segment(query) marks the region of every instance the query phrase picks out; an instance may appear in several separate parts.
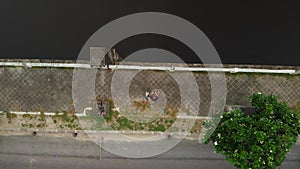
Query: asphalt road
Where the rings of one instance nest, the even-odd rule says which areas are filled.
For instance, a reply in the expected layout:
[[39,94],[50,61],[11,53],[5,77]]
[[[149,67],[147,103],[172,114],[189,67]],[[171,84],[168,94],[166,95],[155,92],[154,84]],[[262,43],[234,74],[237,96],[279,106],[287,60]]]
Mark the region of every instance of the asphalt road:
[[[125,158],[117,156],[102,150],[100,154],[99,148],[92,142],[88,141],[81,141],[71,138],[60,138],[36,136],[37,137],[27,136],[10,136],[8,137],[0,136],[0,169],[14,169],[18,168],[23,169],[49,169],[56,168],[66,169],[70,168],[75,169],[87,169],[106,168],[127,169],[125,168],[156,169],[162,168],[169,169],[195,168],[216,169],[229,169],[233,168],[223,157],[213,152],[212,145],[204,145],[194,141],[184,141],[166,153],[150,158],[137,159]],[[283,164],[281,168],[285,169],[295,169],[300,167],[300,146],[296,145],[292,150]]]
[[2,169],[15,169],[19,168],[26,169],[53,169],[51,168],[60,169],[113,169],[111,168],[118,169],[161,169],[159,168],[168,169],[190,169],[201,168],[205,169],[228,168],[232,168],[229,163],[223,160],[218,160],[210,161],[212,160],[184,159],[138,159],[123,159],[109,158],[105,158],[101,160],[97,159],[78,158],[68,157],[61,158],[61,157],[32,156],[9,155],[0,155],[1,161],[0,165]]

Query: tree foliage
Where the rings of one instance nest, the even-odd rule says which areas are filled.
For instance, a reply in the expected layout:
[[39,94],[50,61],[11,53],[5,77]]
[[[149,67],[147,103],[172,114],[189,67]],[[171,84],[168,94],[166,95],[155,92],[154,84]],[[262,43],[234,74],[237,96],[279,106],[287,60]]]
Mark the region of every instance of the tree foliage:
[[[297,138],[300,134],[300,115],[294,112],[284,103],[278,102],[278,98],[273,95],[266,96],[262,94],[254,94],[249,97],[250,104],[255,107],[256,113],[251,115],[245,115],[241,110],[234,110],[228,113],[228,112],[223,113],[219,116],[220,120],[213,119],[215,120],[205,122],[204,127],[208,129],[207,135],[204,139],[206,144],[212,141],[214,144],[216,152],[224,155],[228,161],[232,163],[237,168],[276,168],[281,165],[292,146],[297,140]],[[213,126],[219,122],[216,128]]]

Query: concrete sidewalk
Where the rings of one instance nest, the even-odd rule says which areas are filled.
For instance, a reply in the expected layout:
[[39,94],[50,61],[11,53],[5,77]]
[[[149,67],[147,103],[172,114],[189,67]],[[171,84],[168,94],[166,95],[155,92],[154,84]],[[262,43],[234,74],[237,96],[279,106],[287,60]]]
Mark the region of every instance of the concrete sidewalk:
[[[35,68],[13,67],[0,67],[0,86],[1,90],[0,95],[0,110],[4,111],[35,112],[41,111],[48,112],[65,111],[74,110],[74,101],[72,97],[72,86],[73,68]],[[281,101],[285,101],[292,107],[299,106],[300,98],[300,75],[270,74],[240,73],[234,74],[226,73],[226,104],[233,104],[248,105],[248,97],[255,92],[260,92],[266,94],[274,94],[279,96]],[[157,88],[163,91],[166,95],[167,103],[175,107],[180,106],[181,102],[180,88],[172,76],[180,77],[183,81],[188,72],[182,72],[154,71],[148,70],[140,72],[132,79],[129,90],[130,99],[142,98],[147,89]],[[206,116],[209,110],[212,98],[211,91],[211,80],[207,73],[203,72],[193,72],[199,90],[200,100],[199,115]],[[104,98],[112,98],[111,88],[111,84],[114,73],[122,71],[131,74],[138,70],[98,70],[96,75],[95,84],[95,92],[97,97]],[[192,109],[196,107],[192,99],[185,102],[185,107]],[[92,99],[83,106],[85,107],[92,107],[92,102],[97,98],[89,98]],[[214,76],[214,80],[218,80],[219,73],[212,73]],[[73,85],[85,85],[85,81]],[[87,74],[91,69],[84,69]],[[190,85],[186,80],[186,88]]]

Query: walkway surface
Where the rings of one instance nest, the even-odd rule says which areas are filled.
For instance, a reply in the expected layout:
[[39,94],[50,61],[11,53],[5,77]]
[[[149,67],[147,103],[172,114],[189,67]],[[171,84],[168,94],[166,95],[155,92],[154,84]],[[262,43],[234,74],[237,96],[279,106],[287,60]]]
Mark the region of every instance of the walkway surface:
[[[45,112],[52,112],[68,110],[73,110],[72,87],[73,68],[34,68],[12,67],[0,67],[0,110],[7,111],[37,111],[42,110]],[[259,92],[266,94],[274,94],[279,96],[281,101],[285,101],[292,107],[299,106],[300,96],[300,75],[257,74],[249,73],[242,73],[232,74],[226,73],[226,104],[231,104],[248,105],[248,98],[252,93]],[[129,90],[130,101],[143,98],[145,91],[150,89],[159,89],[165,94],[168,104],[177,107],[181,104],[181,98],[180,87],[186,88],[190,88],[193,83],[185,79],[187,72],[151,71],[151,70],[136,72],[138,70],[116,70],[125,72],[126,71],[125,75],[137,73],[130,83]],[[203,72],[194,72],[193,74],[197,85],[201,100],[198,115],[206,115],[209,109],[211,102],[211,85],[210,80],[218,80],[218,78],[222,76],[218,73],[212,73],[213,77],[212,79],[209,78],[208,74]],[[98,70],[95,79],[95,92],[98,97],[103,98],[112,98],[111,88],[113,75],[117,72],[115,70]],[[184,106],[190,109],[195,108],[193,96],[185,100]],[[174,77],[184,82],[183,86],[179,86]],[[90,101],[85,107],[92,107],[92,101]],[[88,68],[82,71],[90,71]],[[84,81],[79,85],[85,85]],[[122,86],[122,81],[118,85]]]

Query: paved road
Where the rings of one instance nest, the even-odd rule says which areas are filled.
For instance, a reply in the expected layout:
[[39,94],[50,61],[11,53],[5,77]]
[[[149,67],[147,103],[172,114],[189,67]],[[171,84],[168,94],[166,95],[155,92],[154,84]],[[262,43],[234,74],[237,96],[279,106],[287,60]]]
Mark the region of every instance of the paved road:
[[[16,136],[12,136],[8,137],[0,136],[0,168],[3,169],[28,168],[45,169],[60,168],[65,169],[70,168],[74,169],[85,168],[89,169],[100,168],[123,168],[144,168],[151,169],[164,168],[181,169],[183,168],[228,169],[234,168],[219,155],[213,153],[212,145],[203,145],[193,141],[184,141],[168,152],[155,157],[142,159],[136,159],[122,158],[104,151],[103,150],[100,157],[99,148],[93,143],[89,141],[79,141],[72,138],[60,138],[48,137]],[[296,169],[300,164],[300,146],[296,145],[293,149],[283,164],[281,168]]]
[[[35,156],[9,155],[0,155],[0,165],[1,169],[14,169],[18,168],[27,169],[66,169],[161,169],[159,168],[168,169],[219,169],[230,169],[234,168],[225,160],[191,159],[126,159],[106,158],[101,160],[97,159],[66,157],[61,158],[61,157]],[[300,165],[299,161],[290,161],[284,163],[281,168],[284,169],[297,169]]]
[[228,162],[221,160],[216,160],[212,161],[210,160],[188,159],[142,159],[138,160],[134,159],[117,159],[113,158],[98,160],[100,159],[94,159],[67,157],[62,158],[60,157],[33,156],[7,155],[0,155],[1,161],[0,167],[3,169],[14,169],[19,168],[30,169],[34,168],[39,169],[49,169],[53,168],[58,169],[102,169],[100,168],[110,169],[114,168],[115,169],[158,169],[162,168],[167,169],[173,169],[180,168],[180,169],[187,168],[185,169],[194,168],[212,169],[221,168],[232,168]]

